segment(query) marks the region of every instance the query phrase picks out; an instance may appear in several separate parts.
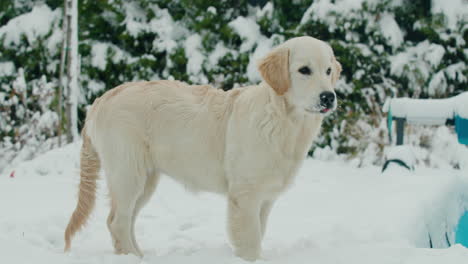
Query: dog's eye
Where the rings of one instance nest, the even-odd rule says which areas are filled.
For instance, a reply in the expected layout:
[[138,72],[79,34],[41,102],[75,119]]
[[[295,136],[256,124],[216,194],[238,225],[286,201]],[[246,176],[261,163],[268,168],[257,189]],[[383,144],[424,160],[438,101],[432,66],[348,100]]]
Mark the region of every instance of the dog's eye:
[[310,75],[311,73],[311,71],[309,67],[305,66],[304,66],[300,68],[299,69],[298,71],[302,74],[306,75]]
[[326,72],[327,75],[330,75],[331,73],[331,68],[329,67]]

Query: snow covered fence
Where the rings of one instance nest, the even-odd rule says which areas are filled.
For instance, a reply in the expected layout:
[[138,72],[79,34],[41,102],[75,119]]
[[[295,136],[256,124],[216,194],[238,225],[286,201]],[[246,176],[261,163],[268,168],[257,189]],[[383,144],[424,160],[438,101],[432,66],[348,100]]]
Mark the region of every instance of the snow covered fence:
[[388,99],[383,106],[383,111],[387,113],[389,128],[389,134],[391,140],[391,125],[393,120],[397,121],[397,145],[403,145],[404,125],[406,121],[410,124],[429,125],[440,125],[455,124],[458,137],[460,143],[468,145],[468,92],[464,92],[454,97],[445,99],[424,99],[396,98]]

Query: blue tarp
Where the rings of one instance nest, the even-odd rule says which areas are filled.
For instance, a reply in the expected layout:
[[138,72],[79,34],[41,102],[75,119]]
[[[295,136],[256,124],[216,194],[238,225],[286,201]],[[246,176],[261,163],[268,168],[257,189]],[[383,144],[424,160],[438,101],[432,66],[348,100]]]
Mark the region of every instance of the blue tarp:
[[456,132],[458,136],[458,140],[460,144],[463,144],[468,145],[468,119],[463,118],[457,115],[455,117],[455,126]]

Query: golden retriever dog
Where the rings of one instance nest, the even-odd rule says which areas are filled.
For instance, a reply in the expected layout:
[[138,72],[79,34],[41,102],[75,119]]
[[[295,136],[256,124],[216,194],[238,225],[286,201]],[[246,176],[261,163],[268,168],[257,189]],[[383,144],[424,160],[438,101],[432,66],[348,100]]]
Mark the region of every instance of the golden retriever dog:
[[236,255],[246,260],[256,260],[261,254],[261,242],[265,232],[270,211],[276,199],[292,182],[321,126],[324,115],[336,108],[337,103],[334,87],[340,74],[341,68],[328,44],[315,38],[305,36],[291,39],[273,49],[258,63],[258,69],[264,81],[257,85],[233,89],[226,92],[207,85],[190,85],[176,81],[156,81],[127,83],[110,90],[94,102],[87,115],[85,126],[82,132],[83,141],[80,160],[80,179],[78,203],[65,232],[65,251],[70,248],[71,238],[86,222],[95,204],[96,194],[96,182],[100,168],[104,169],[111,201],[111,208],[107,221],[116,253],[143,256],[134,236],[135,221],[139,213],[155,191],[160,175],[165,174],[192,190],[218,193],[226,196],[228,209],[227,224],[229,239]]

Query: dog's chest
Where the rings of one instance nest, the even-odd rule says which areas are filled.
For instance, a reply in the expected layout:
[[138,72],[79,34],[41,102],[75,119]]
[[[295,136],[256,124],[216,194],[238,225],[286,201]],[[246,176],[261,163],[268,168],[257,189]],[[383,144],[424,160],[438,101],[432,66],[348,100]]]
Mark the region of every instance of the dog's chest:
[[231,133],[229,133],[227,138],[226,167],[227,175],[230,186],[243,186],[247,185],[259,190],[267,196],[267,199],[274,198],[290,186],[305,158],[315,136],[320,123],[305,123],[303,119],[300,123],[275,124],[258,122],[258,125],[249,127],[250,129],[243,127],[237,129],[233,128]]
[[290,186],[303,163],[311,146],[313,141],[317,135],[322,121],[320,117],[316,118],[311,118],[309,117],[301,120],[296,120],[298,123],[289,123],[293,126],[288,131],[288,133],[284,133],[282,137],[277,140],[278,143],[270,145],[272,153],[276,153],[272,158],[271,176],[272,174],[276,180],[276,187],[280,193]]

